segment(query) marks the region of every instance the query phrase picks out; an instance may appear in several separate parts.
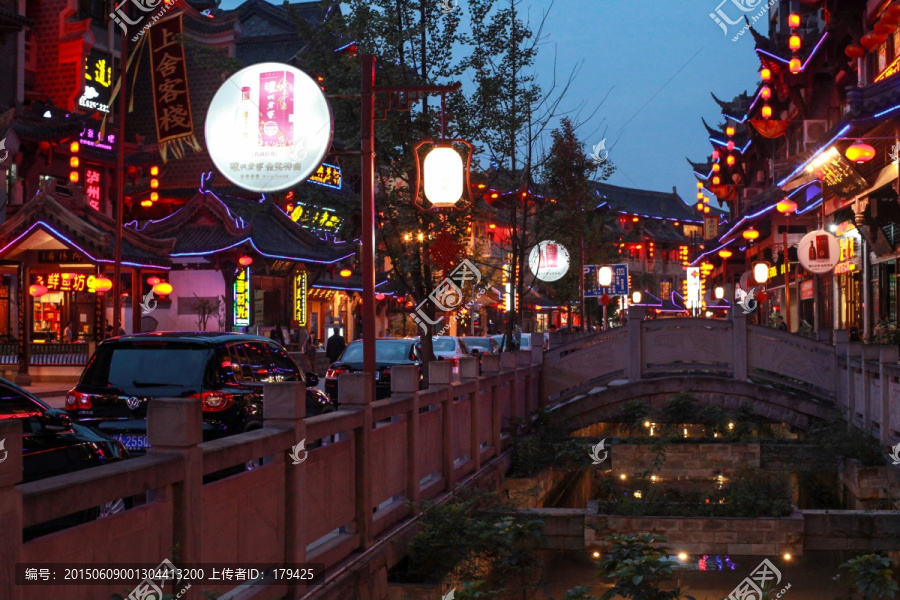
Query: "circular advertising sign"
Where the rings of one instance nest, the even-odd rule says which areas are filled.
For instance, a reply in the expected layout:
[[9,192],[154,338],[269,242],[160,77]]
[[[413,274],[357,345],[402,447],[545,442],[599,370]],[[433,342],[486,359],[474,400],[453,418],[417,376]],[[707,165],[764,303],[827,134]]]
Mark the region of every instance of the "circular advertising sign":
[[565,247],[554,241],[543,241],[532,249],[529,258],[529,265],[531,270],[538,279],[549,282],[558,280],[564,276],[568,270],[570,261],[568,252]]
[[836,237],[825,230],[816,230],[805,235],[801,240],[798,247],[798,257],[802,266],[810,272],[820,274],[832,271],[840,260],[840,246]]
[[333,131],[333,119],[330,107],[322,91],[314,80],[302,71],[283,63],[259,63],[246,68],[229,77],[216,92],[207,111],[205,126],[206,143],[214,164],[227,179],[242,188],[255,192],[275,192],[285,190],[307,179],[320,165],[330,145]]

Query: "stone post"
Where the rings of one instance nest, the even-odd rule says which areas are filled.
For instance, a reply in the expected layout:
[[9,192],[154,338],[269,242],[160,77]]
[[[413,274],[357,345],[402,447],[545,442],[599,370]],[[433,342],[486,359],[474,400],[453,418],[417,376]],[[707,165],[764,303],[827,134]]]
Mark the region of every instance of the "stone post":
[[342,410],[361,412],[362,422],[359,428],[354,429],[355,448],[356,512],[357,531],[360,537],[362,551],[370,548],[373,542],[373,507],[371,479],[372,474],[370,449],[373,420],[371,403],[374,399],[374,382],[370,373],[349,373],[339,375],[339,403]]
[[[297,456],[302,462],[296,465],[290,457],[293,452],[293,448],[285,450],[278,459],[284,472],[285,484],[285,537],[284,560],[286,564],[300,564],[306,562],[307,533],[306,498],[307,482],[306,455]],[[292,446],[306,441],[306,426],[305,422],[306,404],[305,400],[306,390],[305,382],[281,382],[265,384],[263,408],[265,427],[288,430],[293,433]],[[299,592],[301,588],[295,585],[290,585],[290,595]]]
[[491,378],[490,388],[491,390],[491,421],[492,443],[494,450],[494,456],[499,456],[502,448],[501,418],[501,414],[499,398],[499,384],[498,377],[500,370],[501,356],[497,355],[486,355],[481,358],[483,376]]
[[402,365],[391,368],[391,387],[392,395],[403,394],[412,394],[409,408],[406,414],[407,428],[407,499],[414,504],[419,504],[421,499],[417,459],[417,454],[419,450],[420,426],[420,419],[419,410],[420,406],[419,391],[420,371],[417,365]]
[[[198,445],[202,442],[202,404],[195,399],[179,398],[150,399],[147,410],[147,434],[150,447],[147,454],[175,454],[182,457],[184,464],[182,480],[171,487],[172,498],[165,498],[173,503],[173,543],[181,549],[180,561],[176,563],[176,567],[203,563],[202,532],[203,504],[202,500],[203,482],[203,454]],[[169,488],[164,493],[169,494]]]
[[[849,409],[851,404],[852,392],[852,387],[849,386],[851,373],[849,362],[849,330],[842,329],[840,330],[833,330],[834,338],[835,358],[834,371],[835,373],[834,386],[836,402],[837,406]],[[841,389],[840,382],[840,372],[845,369],[847,373],[848,388]]]
[[23,428],[21,421],[17,419],[0,420],[0,440],[4,440],[4,450],[0,452],[0,459],[4,459],[0,466],[0,522],[5,533],[0,536],[0,598],[19,599],[22,588],[15,585],[15,565],[22,561],[23,502],[21,491],[15,486],[23,480],[23,467],[22,450]]
[[628,347],[629,361],[628,378],[629,382],[639,382],[642,378],[642,323],[644,316],[644,308],[637,306],[630,306],[628,310],[627,320],[628,334]]
[[748,358],[747,335],[747,323],[746,316],[738,306],[734,305],[731,312],[732,330],[732,343],[734,362],[734,379],[738,381],[747,381],[748,377]]
[[480,452],[481,443],[480,438],[480,427],[479,394],[480,386],[478,382],[479,376],[479,367],[478,358],[463,358],[459,360],[459,373],[461,382],[474,382],[474,389],[469,393],[470,413],[470,451],[475,473],[481,468]]
[[891,416],[890,387],[890,375],[886,368],[889,365],[896,365],[900,356],[900,348],[894,345],[880,345],[879,366],[880,396],[880,401],[881,425],[880,430],[881,436],[881,442],[883,446],[889,446],[891,439]]
[[453,481],[453,467],[454,459],[453,455],[452,422],[453,398],[451,394],[452,372],[452,364],[448,361],[430,361],[429,366],[429,387],[433,389],[441,389],[440,400],[442,420],[442,473],[444,478],[446,491],[452,489]]

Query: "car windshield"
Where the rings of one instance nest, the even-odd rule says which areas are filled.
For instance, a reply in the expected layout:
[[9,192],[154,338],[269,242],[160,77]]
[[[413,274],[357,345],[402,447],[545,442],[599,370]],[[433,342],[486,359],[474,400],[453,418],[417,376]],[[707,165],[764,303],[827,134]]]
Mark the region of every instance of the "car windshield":
[[454,338],[433,338],[433,350],[437,352],[456,352],[456,342]]
[[101,347],[86,369],[82,380],[83,384],[96,387],[128,388],[166,386],[179,387],[202,386],[211,350],[204,348],[173,347],[164,343],[155,347]]
[[[396,341],[376,341],[376,361],[396,362],[399,361],[410,360],[410,345],[408,342]],[[346,362],[359,362],[363,361],[363,344],[358,342],[353,342],[345,350],[340,360]]]
[[491,346],[489,339],[487,338],[468,337],[463,339],[467,345],[472,348],[476,348],[490,350]]

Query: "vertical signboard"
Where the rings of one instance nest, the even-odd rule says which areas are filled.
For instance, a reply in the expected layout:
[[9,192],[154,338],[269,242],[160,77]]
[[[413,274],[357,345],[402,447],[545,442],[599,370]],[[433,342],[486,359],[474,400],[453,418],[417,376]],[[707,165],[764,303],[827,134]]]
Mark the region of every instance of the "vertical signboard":
[[297,322],[297,326],[307,326],[307,305],[308,283],[306,272],[301,272],[295,277],[294,284],[294,315],[293,319]]
[[250,326],[250,268],[247,267],[239,272],[234,282],[233,301],[234,326]]

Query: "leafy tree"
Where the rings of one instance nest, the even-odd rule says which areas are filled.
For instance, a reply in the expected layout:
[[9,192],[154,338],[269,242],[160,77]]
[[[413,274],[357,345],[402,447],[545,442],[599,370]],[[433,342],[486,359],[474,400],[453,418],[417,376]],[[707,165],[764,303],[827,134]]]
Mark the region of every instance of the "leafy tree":
[[890,559],[876,554],[867,554],[855,558],[840,565],[841,569],[849,569],[857,594],[855,595],[863,600],[873,600],[877,598],[884,598],[892,600],[896,597],[898,590],[898,583],[894,578]]
[[677,562],[669,558],[671,552],[667,547],[659,545],[668,541],[665,537],[648,533],[610,535],[605,539],[611,542],[610,550],[602,565],[598,577],[616,577],[615,585],[603,594],[600,600],[612,600],[617,597],[638,600],[677,600],[681,598],[696,600],[690,596],[682,596],[680,586],[671,591],[663,591],[658,588],[665,581],[672,579]]
[[642,427],[644,422],[650,413],[650,408],[648,404],[641,400],[635,399],[624,403],[620,410],[620,416],[621,422],[619,427],[621,431],[626,432],[631,435]]

